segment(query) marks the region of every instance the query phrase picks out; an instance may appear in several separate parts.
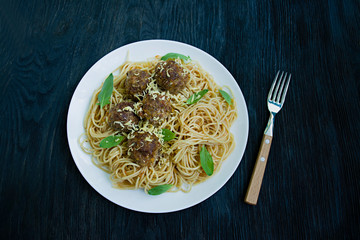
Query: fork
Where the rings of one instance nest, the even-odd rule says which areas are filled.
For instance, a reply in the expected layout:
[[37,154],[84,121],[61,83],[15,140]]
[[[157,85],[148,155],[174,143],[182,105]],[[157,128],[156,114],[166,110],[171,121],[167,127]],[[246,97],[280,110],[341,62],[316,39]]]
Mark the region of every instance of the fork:
[[291,74],[282,71],[280,75],[280,69],[277,73],[270,90],[268,94],[267,103],[268,108],[270,112],[270,116],[264,133],[255,165],[250,181],[245,198],[245,202],[252,205],[256,205],[258,198],[265,170],[265,169],[269,154],[273,136],[273,128],[274,124],[275,116],[281,109],[284,103],[288,88],[291,77]]

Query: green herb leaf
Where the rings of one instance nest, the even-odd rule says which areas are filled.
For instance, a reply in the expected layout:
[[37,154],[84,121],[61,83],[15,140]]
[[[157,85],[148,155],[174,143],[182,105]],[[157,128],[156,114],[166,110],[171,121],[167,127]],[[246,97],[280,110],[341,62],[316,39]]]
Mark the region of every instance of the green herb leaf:
[[205,146],[203,146],[200,152],[200,157],[201,165],[207,175],[210,176],[213,174],[214,169],[214,165],[212,157],[208,151],[207,150]]
[[172,186],[171,184],[163,184],[165,185],[160,185],[153,188],[148,191],[148,194],[151,195],[159,195],[169,190]]
[[165,55],[160,59],[164,61],[168,59],[175,59],[179,58],[186,61],[191,60],[190,57],[191,56],[186,56],[181,54],[175,53],[169,53]]
[[115,135],[117,136],[109,136],[104,139],[100,142],[100,147],[105,148],[109,148],[119,145],[125,138],[126,137],[119,135]]
[[111,73],[107,78],[104,83],[102,87],[101,91],[98,96],[98,100],[100,104],[100,108],[101,108],[106,105],[110,103],[110,99],[113,89],[113,74]]
[[175,138],[175,133],[171,131],[168,129],[162,129],[162,135],[164,136],[163,139],[165,141],[169,141]]
[[202,90],[194,94],[188,99],[186,103],[190,105],[191,104],[193,104],[197,102],[210,90],[206,89],[203,89],[205,90]]
[[229,94],[226,92],[222,90],[219,90],[219,91],[226,102],[230,105],[232,105],[232,100]]

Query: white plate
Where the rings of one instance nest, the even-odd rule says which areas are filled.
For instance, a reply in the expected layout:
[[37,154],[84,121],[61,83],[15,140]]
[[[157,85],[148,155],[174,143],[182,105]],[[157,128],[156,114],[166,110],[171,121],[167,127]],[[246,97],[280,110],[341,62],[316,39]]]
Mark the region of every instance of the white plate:
[[[248,134],[248,114],[245,100],[241,91],[235,80],[226,68],[214,58],[205,52],[192,46],[179,42],[163,40],[149,40],[137,42],[123,46],[109,53],[92,66],[84,76],[76,88],[69,106],[67,122],[67,131],[68,141],[73,158],[79,170],[83,176],[92,187],[103,196],[116,204],[126,208],[141,212],[158,213],[171,212],[188,208],[203,201],[211,196],[221,188],[229,179],[235,171],[241,160],[246,146]],[[147,195],[143,190],[121,190],[113,188],[108,174],[94,166],[89,155],[83,152],[79,145],[78,140],[79,136],[84,132],[83,121],[93,93],[95,89],[99,88],[106,77],[126,60],[127,53],[130,61],[144,61],[156,55],[164,55],[170,52],[174,52],[186,55],[199,62],[205,70],[211,74],[218,85],[230,87],[235,97],[237,104],[238,117],[231,130],[235,137],[236,143],[235,151],[224,161],[220,170],[206,181],[193,187],[189,193],[166,193],[156,196]]]

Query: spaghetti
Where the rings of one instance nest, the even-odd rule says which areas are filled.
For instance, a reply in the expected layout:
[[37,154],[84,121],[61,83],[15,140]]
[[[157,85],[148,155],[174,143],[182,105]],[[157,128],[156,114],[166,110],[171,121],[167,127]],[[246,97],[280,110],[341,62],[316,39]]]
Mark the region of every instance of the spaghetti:
[[[178,191],[189,192],[193,185],[204,181],[209,177],[202,168],[200,160],[200,150],[204,145],[211,156],[214,166],[214,173],[220,169],[222,163],[234,149],[235,145],[234,138],[230,131],[231,125],[237,117],[235,100],[231,105],[226,102],[219,92],[219,87],[208,73],[195,61],[185,62],[179,59],[175,60],[190,77],[185,86],[178,94],[173,94],[168,91],[163,91],[154,80],[155,68],[160,61],[159,55],[150,60],[143,62],[125,62],[114,71],[113,91],[110,99],[110,103],[101,108],[97,103],[98,96],[101,91],[101,87],[95,91],[92,97],[89,108],[84,120],[85,134],[80,143],[83,150],[91,155],[94,164],[109,174],[114,187],[122,189],[135,189],[142,188],[147,191],[156,186],[168,184],[174,186],[171,191]],[[139,69],[150,73],[150,80],[142,94],[135,97],[135,106],[141,106],[141,99],[150,94],[159,94],[168,98],[171,103],[173,111],[157,125],[151,123],[145,118],[141,119],[138,126],[134,126],[131,132],[126,133],[115,130],[109,126],[109,110],[121,101],[128,101],[128,96],[125,87],[125,82],[128,72],[135,69]],[[145,166],[139,164],[131,158],[131,147],[128,143],[136,131],[145,132],[157,136],[161,145],[159,156],[152,164]],[[105,137],[121,134],[127,138],[122,143],[110,148],[100,148],[100,143]],[[194,94],[204,89],[210,90],[198,102],[190,105],[185,102]],[[169,141],[163,141],[162,129],[167,129],[174,133],[176,138]]]

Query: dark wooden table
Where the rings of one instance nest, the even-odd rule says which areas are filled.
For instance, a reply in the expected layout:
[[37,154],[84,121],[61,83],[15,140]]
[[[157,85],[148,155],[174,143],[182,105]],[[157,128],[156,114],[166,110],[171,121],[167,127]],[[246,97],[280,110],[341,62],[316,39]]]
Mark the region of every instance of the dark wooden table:
[[[134,1],[60,1],[39,2],[27,1],[1,1],[0,14],[0,142],[1,164],[0,187],[0,239],[6,239],[359,239],[360,169],[360,120],[360,4],[359,0],[329,1]],[[73,92],[84,74],[96,61],[109,52],[126,44],[147,39],[168,39],[187,43],[206,51],[220,61],[232,74],[239,84],[247,103],[250,127],[247,147],[241,163],[235,173],[223,188],[204,202],[185,210],[164,214],[149,214],[132,211],[111,203],[96,192],[80,174],[69,151],[66,132],[67,111]],[[277,117],[273,143],[258,203],[255,207],[243,202],[268,115],[265,99],[277,69],[291,72],[293,77],[284,108]]]

